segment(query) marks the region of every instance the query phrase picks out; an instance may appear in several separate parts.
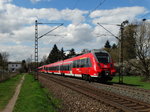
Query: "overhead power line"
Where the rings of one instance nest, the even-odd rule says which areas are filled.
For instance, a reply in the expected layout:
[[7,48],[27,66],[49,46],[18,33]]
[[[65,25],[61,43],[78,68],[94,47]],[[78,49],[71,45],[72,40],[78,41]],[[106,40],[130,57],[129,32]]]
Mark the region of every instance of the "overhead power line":
[[104,27],[104,26],[99,23],[96,23],[108,32],[113,36],[119,40],[120,42],[120,39],[110,31]]
[[60,25],[56,27],[44,34],[37,38],[39,39],[46,35],[55,30],[64,24],[61,23]]
[[87,16],[86,15],[86,19],[91,13],[97,9],[103,4],[105,4],[103,3],[107,0],[100,1],[102,0],[100,0],[99,4],[94,8],[90,11],[89,12]]

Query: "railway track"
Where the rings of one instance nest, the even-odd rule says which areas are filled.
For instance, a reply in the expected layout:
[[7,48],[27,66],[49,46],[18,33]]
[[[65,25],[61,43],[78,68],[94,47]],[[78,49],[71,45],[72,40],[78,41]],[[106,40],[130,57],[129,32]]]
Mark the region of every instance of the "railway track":
[[126,85],[114,84],[113,83],[114,86],[119,87],[123,87],[129,89],[135,90],[138,91],[150,94],[150,90],[148,90],[141,88],[137,88]]
[[138,100],[132,99],[128,97],[115,94],[114,93],[103,90],[98,89],[93,87],[94,86],[79,84],[81,83],[75,83],[74,81],[64,80],[64,78],[61,78],[50,75],[40,75],[43,77],[48,80],[54,81],[55,82],[66,87],[83,94],[89,97],[99,101],[108,105],[114,108],[120,112],[122,111],[127,112],[150,112],[150,104],[142,102]]
[[90,85],[93,86],[97,88],[103,89],[107,91],[113,92],[117,94],[121,94],[121,95],[130,97],[144,102],[150,103],[150,91],[148,90],[144,90],[146,89],[132,87],[124,85],[115,84],[111,85],[97,83],[94,83]]

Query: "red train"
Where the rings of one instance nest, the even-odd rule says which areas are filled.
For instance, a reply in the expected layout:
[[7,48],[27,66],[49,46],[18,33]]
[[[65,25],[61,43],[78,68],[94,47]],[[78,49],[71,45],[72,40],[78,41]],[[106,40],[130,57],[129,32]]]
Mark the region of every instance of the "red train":
[[77,77],[81,77],[86,80],[96,79],[107,82],[105,81],[112,80],[112,78],[114,75],[116,71],[114,67],[114,65],[110,56],[106,51],[102,50],[93,50],[89,53],[88,53],[78,56],[68,59],[56,62],[51,64],[45,65],[42,66],[38,68],[38,70],[39,72],[52,73],[64,75],[74,76]]

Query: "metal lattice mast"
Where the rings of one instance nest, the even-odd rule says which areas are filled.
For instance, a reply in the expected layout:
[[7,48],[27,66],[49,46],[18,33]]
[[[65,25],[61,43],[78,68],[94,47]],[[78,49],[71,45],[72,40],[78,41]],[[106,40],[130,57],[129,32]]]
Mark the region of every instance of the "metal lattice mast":
[[[36,71],[35,75],[35,79],[39,80],[38,79],[38,68],[37,70],[38,66],[38,39],[39,39],[45,36],[51,32],[55,30],[64,24],[62,23],[39,23],[36,19],[35,21],[35,71],[36,69],[35,73]],[[44,34],[40,36],[38,36],[38,24],[58,24],[58,26],[57,26],[51,30]]]
[[[38,65],[38,23],[36,19],[35,24],[35,69],[37,69]],[[36,71],[35,79],[39,78],[36,76],[38,76],[38,72]]]

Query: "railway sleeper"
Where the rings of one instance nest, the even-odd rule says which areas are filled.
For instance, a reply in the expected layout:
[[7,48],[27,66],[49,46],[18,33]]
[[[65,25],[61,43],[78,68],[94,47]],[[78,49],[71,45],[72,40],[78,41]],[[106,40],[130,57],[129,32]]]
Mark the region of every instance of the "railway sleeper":
[[128,107],[132,107],[138,105],[135,103],[131,103],[127,104],[123,104]]
[[150,112],[150,108],[145,108],[147,109],[137,110],[140,112]]
[[122,102],[126,101],[126,100],[118,98],[113,98],[112,96],[112,100],[115,101]]
[[124,105],[126,104],[129,104],[131,102],[129,101],[125,101],[123,102],[119,102]]
[[137,110],[138,108],[138,110],[141,109],[145,109],[145,106],[134,106],[136,107],[132,107],[132,108]]

